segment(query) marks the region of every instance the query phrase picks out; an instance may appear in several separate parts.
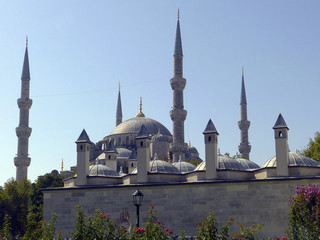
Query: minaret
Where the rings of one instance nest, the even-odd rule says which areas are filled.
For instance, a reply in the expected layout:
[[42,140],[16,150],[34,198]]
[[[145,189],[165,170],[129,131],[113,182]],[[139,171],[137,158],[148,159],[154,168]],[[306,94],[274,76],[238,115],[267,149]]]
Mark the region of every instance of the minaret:
[[122,124],[122,110],[121,99],[120,88],[120,84],[119,82],[119,87],[118,100],[117,105],[116,120],[116,126],[118,126],[121,122]]
[[20,112],[19,125],[16,129],[16,134],[18,138],[18,144],[17,155],[14,159],[15,166],[17,167],[16,174],[16,180],[22,180],[27,177],[27,172],[29,164],[30,166],[31,159],[28,155],[28,144],[32,129],[29,126],[29,110],[32,104],[32,100],[29,98],[30,82],[30,76],[28,54],[28,39],[26,39],[26,48],[25,53],[22,73],[21,80],[21,97],[17,101]]
[[173,155],[173,162],[178,162],[180,154],[184,160],[185,154],[187,150],[187,145],[184,141],[184,122],[187,116],[187,112],[184,108],[183,99],[183,91],[186,84],[186,80],[183,76],[183,54],[182,49],[180,29],[179,16],[179,10],[178,12],[178,16],[176,34],[174,54],[174,76],[170,80],[170,84],[173,91],[173,106],[170,112],[170,116],[173,122],[173,142],[170,149]]
[[244,79],[244,70],[242,67],[242,85],[241,90],[240,109],[240,115],[241,119],[238,123],[241,133],[241,142],[239,146],[238,147],[241,157],[246,158],[244,159],[249,159],[249,154],[251,150],[251,145],[249,145],[248,134],[248,130],[250,126],[250,121],[247,120],[247,105],[245,88]]

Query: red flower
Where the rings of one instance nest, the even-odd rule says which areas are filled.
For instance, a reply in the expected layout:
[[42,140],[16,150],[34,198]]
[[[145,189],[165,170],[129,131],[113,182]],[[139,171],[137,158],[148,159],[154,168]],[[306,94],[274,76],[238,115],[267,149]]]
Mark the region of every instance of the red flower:
[[167,228],[164,230],[167,232],[170,230]]
[[206,226],[207,230],[209,229],[208,225],[207,228]]
[[104,215],[103,218],[104,219],[107,217]]
[[172,234],[173,234],[173,231],[171,229],[169,233]]
[[107,217],[110,217],[110,214],[107,214]]
[[159,221],[156,223],[159,225],[162,223]]
[[135,232],[137,233],[140,232],[141,229],[139,228],[137,228]]

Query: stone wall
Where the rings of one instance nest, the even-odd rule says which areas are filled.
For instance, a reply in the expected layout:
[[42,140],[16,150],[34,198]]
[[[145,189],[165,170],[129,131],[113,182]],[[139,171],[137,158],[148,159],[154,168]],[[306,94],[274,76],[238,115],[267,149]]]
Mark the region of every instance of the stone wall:
[[163,222],[178,235],[180,230],[184,230],[190,235],[195,235],[198,223],[211,212],[215,213],[220,226],[222,226],[228,218],[232,217],[236,220],[232,232],[238,229],[236,222],[241,222],[245,227],[255,223],[265,224],[258,236],[263,237],[282,236],[288,227],[289,199],[294,193],[296,185],[308,185],[312,183],[320,183],[320,177],[314,178],[290,178],[262,180],[206,182],[154,185],[132,185],[126,186],[70,188],[53,189],[44,191],[44,218],[48,220],[53,212],[57,212],[57,230],[62,232],[65,237],[69,232],[74,230],[75,222],[75,206],[80,204],[84,209],[86,215],[93,214],[95,209],[98,208],[111,215],[111,218],[119,222],[121,208],[128,208],[133,226],[135,225],[135,207],[132,201],[132,195],[138,187],[144,195],[144,200],[141,209],[141,217],[140,222],[145,222],[150,205],[154,204],[159,220]]

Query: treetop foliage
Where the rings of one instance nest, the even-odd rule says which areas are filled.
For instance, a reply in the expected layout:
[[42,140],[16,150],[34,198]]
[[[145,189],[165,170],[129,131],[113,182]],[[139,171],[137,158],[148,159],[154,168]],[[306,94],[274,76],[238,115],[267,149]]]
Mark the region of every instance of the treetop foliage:
[[320,162],[320,132],[316,132],[315,135],[314,139],[310,139],[309,143],[306,149],[303,150],[302,154],[319,162]]

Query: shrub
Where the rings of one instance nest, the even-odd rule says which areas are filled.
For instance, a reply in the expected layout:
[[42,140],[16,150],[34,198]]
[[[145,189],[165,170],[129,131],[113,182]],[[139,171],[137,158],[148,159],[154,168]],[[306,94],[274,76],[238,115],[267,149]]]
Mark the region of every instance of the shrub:
[[308,187],[306,186],[296,187],[296,192],[295,196],[291,198],[291,203],[289,217],[289,237],[293,239],[297,239],[301,240],[306,239],[319,239],[320,233],[320,190],[318,185],[313,184]]

